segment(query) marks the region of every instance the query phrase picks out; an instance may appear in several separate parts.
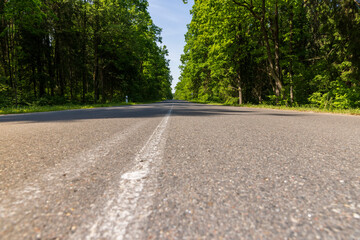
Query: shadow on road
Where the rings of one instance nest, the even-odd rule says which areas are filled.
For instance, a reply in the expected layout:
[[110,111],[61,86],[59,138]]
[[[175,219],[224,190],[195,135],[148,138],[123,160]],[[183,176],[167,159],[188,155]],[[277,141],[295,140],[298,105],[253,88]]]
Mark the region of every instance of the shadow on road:
[[249,109],[230,107],[205,105],[173,100],[174,101],[165,101],[160,103],[129,106],[124,106],[101,108],[74,110],[23,114],[13,114],[0,116],[0,123],[11,122],[54,122],[73,121],[95,119],[105,119],[128,118],[142,118],[163,117],[169,110],[173,104],[174,108],[172,112],[172,116],[183,116],[188,117],[230,115],[263,115],[284,117],[299,116],[305,116],[302,114],[282,113],[270,112],[258,109]]

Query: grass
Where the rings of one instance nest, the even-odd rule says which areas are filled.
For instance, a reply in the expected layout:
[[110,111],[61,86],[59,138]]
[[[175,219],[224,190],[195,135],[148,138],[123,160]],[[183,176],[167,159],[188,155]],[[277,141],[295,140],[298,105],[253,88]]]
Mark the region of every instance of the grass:
[[[14,107],[0,108],[0,114],[17,114],[24,113],[43,112],[58,111],[76,109],[87,109],[103,107],[109,107],[125,105],[135,105],[139,104],[154,103],[152,102],[145,102],[129,103],[122,102],[118,103],[91,104],[82,105],[78,104],[55,105],[53,106],[34,106],[18,107]],[[330,113],[352,115],[360,115],[360,109],[327,109],[319,108],[308,106],[290,107],[284,106],[279,106],[263,104],[258,105],[252,104],[245,104],[241,105],[235,104],[228,104],[213,102],[191,101],[191,102],[204,104],[224,106],[235,106],[239,107],[260,108],[270,109],[285,110],[307,112]]]
[[0,108],[0,115],[3,114],[17,114],[26,113],[41,112],[60,111],[64,110],[81,109],[87,109],[103,107],[109,107],[125,105],[133,105],[149,103],[151,102],[139,102],[135,103],[131,102],[132,103],[119,102],[121,103],[115,103],[93,104],[85,104],[87,105],[75,104],[58,105],[50,106],[35,106],[37,105],[32,106],[16,107],[12,107]]
[[281,110],[298,111],[303,112],[307,112],[328,113],[340,114],[353,115],[360,115],[360,108],[352,109],[331,109],[319,108],[311,106],[299,106],[289,107],[281,105],[275,105],[261,104],[257,105],[253,104],[245,104],[241,105],[237,104],[227,104],[215,102],[208,102],[194,101],[190,101],[196,103],[213,105],[230,106],[257,108],[272,109]]

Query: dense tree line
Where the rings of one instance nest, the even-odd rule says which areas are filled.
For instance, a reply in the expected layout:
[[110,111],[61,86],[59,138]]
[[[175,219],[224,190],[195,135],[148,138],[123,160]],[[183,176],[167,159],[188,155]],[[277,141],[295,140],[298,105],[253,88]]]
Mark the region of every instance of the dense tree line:
[[321,107],[332,107],[339,108],[360,107],[360,1],[355,0],[196,0],[192,12],[192,20],[188,27],[181,69],[182,69],[181,79],[176,88],[176,97],[180,99],[196,99],[206,101],[216,101],[241,104],[245,102],[296,105],[312,104]]
[[159,47],[158,43],[161,42],[160,29],[154,25],[147,10],[148,2],[144,0],[0,0],[0,106],[37,103],[42,104],[73,102],[92,102],[123,101],[127,94],[132,101],[154,100],[171,97],[171,78],[168,61],[166,57],[168,53],[165,47]]

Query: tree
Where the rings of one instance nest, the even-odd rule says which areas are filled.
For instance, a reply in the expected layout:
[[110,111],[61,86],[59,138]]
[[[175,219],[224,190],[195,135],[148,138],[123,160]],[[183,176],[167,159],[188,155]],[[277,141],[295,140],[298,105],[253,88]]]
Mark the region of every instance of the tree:
[[[1,0],[0,5],[0,106],[9,106],[13,104],[62,104],[68,102],[122,101],[127,94],[134,100],[156,100],[169,97],[171,77],[166,58],[166,50],[157,45],[161,43],[160,29],[154,25],[147,10],[148,2],[143,0],[131,0],[127,1],[111,0],[97,0],[93,1],[81,0],[23,0],[11,1]],[[144,74],[144,63],[147,71],[153,73],[149,75]]]
[[176,97],[188,99],[195,99],[203,101],[217,101],[231,103],[235,103],[234,98],[238,97],[238,103],[249,102],[264,102],[279,104],[310,104],[325,108],[334,107],[339,108],[360,107],[359,82],[360,22],[358,1],[348,0],[334,1],[266,0],[203,0],[195,2],[192,12],[193,17],[186,35],[186,44],[182,58],[182,73],[180,81],[176,88]]

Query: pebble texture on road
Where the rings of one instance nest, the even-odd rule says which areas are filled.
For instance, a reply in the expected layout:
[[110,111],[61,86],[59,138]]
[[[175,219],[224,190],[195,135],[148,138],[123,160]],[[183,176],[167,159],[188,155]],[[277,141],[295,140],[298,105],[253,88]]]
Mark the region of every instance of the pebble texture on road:
[[[360,239],[360,117],[203,105],[175,101],[157,104],[33,114],[0,116],[0,239],[237,239]],[[149,173],[133,179],[134,167],[144,165]],[[160,125],[163,131],[156,140],[152,140]],[[149,153],[142,160],[138,157],[147,147]],[[172,105],[174,107],[165,124],[161,125]],[[120,206],[136,206],[135,210],[122,210]],[[126,223],[125,232],[113,231]],[[126,220],[119,218],[120,212],[127,216]],[[106,228],[96,227],[106,221]],[[125,179],[132,179],[134,184],[128,184]]]

